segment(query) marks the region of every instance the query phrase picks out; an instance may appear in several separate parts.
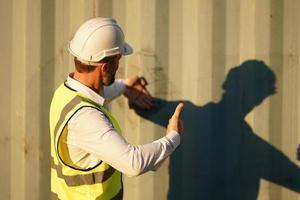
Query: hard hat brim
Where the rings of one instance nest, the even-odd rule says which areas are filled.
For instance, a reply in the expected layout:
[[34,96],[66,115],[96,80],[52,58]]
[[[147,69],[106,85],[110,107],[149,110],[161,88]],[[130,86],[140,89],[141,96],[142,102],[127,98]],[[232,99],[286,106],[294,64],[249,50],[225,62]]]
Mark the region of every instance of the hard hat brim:
[[126,56],[132,54],[133,53],[133,49],[129,44],[125,42],[124,45],[124,52],[123,50],[122,55]]
[[[83,58],[73,51],[71,47],[71,42],[70,42],[67,48],[71,54],[75,57],[80,58],[78,59],[83,60],[89,62],[95,62],[99,61],[104,58],[107,57],[114,55],[116,54],[114,54],[106,56],[102,56],[98,58],[98,59],[94,61],[90,61],[88,60]],[[125,56],[129,55],[133,53],[133,49],[129,44],[125,42],[123,48],[123,50],[119,51],[120,54],[124,56]]]

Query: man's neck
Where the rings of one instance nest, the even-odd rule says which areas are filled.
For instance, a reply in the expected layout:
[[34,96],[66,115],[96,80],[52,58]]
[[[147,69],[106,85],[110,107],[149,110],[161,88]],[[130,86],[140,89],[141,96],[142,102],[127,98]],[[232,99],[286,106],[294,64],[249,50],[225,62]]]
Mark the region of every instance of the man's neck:
[[103,96],[103,87],[100,74],[96,73],[80,73],[76,71],[73,74],[73,78],[91,89],[102,96]]

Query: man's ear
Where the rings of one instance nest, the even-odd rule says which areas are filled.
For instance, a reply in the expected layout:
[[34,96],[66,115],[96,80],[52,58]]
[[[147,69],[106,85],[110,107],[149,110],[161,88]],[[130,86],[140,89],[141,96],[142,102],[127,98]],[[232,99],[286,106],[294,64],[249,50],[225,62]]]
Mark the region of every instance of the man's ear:
[[100,68],[101,72],[105,74],[108,73],[108,63],[101,63]]

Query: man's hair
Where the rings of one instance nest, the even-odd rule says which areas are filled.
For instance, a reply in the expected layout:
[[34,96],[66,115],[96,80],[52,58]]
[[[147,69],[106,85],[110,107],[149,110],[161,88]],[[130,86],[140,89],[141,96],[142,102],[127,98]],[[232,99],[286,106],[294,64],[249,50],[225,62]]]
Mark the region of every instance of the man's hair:
[[[87,73],[91,72],[95,70],[97,66],[89,65],[88,65],[84,63],[83,63],[75,57],[74,60],[76,70],[80,73]],[[100,61],[99,60],[99,64],[102,63],[106,63],[110,62],[113,58],[114,57],[107,57],[105,58]]]

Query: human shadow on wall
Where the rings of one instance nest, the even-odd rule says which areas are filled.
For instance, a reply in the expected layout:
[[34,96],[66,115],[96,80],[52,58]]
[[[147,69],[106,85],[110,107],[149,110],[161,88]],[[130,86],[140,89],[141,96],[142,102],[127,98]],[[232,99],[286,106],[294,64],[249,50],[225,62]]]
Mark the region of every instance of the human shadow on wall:
[[[276,90],[275,86],[276,78],[274,74],[268,66],[262,62],[254,60],[249,60],[236,67],[232,68],[228,74],[223,86],[224,92],[222,99],[217,103],[209,103],[203,106],[198,106],[187,100],[183,101],[185,105],[184,110],[181,117],[184,122],[184,133],[182,138],[180,147],[171,155],[169,167],[169,187],[168,200],[174,200],[256,200],[258,195],[260,180],[264,179],[300,193],[300,168],[280,151],[266,141],[259,137],[251,128],[244,118],[255,107],[262,103],[263,100],[269,96],[275,94]],[[172,114],[176,106],[181,101],[168,101],[161,99],[156,99],[156,108],[151,111],[145,111],[139,110],[130,105],[140,116],[162,126],[166,127],[169,118]]]

